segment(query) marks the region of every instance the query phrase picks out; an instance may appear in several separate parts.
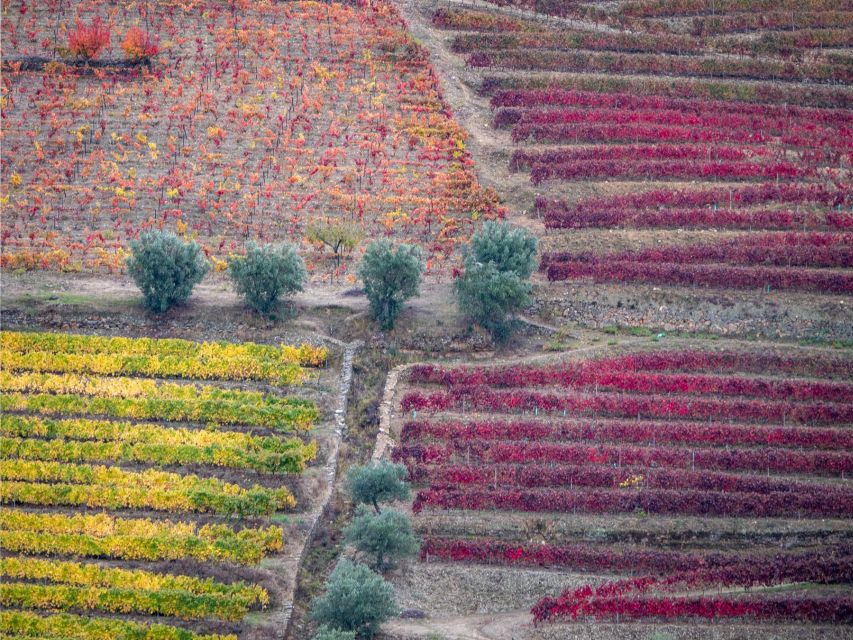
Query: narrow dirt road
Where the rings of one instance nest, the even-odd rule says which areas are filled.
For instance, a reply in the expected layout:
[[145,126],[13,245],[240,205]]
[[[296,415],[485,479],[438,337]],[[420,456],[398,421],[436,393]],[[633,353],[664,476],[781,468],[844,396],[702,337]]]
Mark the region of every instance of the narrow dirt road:
[[531,626],[531,616],[528,610],[518,610],[513,612],[447,617],[439,619],[396,619],[385,624],[382,628],[383,633],[399,638],[440,637],[444,640],[515,640],[522,637],[521,632]]

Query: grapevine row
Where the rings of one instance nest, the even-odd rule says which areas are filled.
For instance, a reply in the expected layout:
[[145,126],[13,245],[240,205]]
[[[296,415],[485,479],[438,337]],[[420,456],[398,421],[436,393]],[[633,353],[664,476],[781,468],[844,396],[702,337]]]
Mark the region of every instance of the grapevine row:
[[646,393],[678,393],[747,396],[756,396],[764,399],[781,400],[853,402],[853,384],[840,382],[751,378],[736,376],[677,373],[655,373],[631,370],[623,365],[624,358],[585,361],[577,364],[565,364],[559,367],[538,367],[524,366],[477,368],[444,368],[431,365],[417,365],[410,368],[409,375],[411,382],[425,384],[440,384],[449,388],[461,385],[486,385],[502,387],[525,387],[553,385],[570,388],[586,388],[590,387]]
[[719,188],[699,190],[653,190],[618,196],[583,199],[576,206],[578,211],[593,212],[602,209],[626,208],[631,209],[653,209],[677,207],[694,207],[715,206],[721,208],[743,207],[774,202],[794,204],[814,203],[819,205],[839,207],[853,205],[853,198],[850,193],[839,187],[830,188],[824,185],[812,184],[772,184],[767,183],[733,188]]
[[158,357],[173,356],[207,362],[219,359],[230,360],[246,360],[250,364],[255,361],[266,363],[293,364],[315,367],[325,363],[328,353],[326,348],[303,344],[299,346],[282,345],[278,347],[258,343],[204,342],[200,343],[181,339],[133,338],[42,332],[22,332],[2,331],[0,335],[0,345],[5,351],[22,352],[34,351],[71,354],[108,355],[144,355]]
[[428,484],[431,490],[444,490],[462,487],[535,489],[556,487],[639,488],[737,493],[797,493],[801,500],[810,499],[814,502],[812,512],[822,512],[826,516],[844,517],[842,509],[851,504],[851,491],[820,484],[765,478],[753,475],[731,474],[703,471],[697,472],[673,469],[653,469],[637,467],[606,468],[601,466],[567,465],[556,463],[524,464],[485,464],[469,466],[408,462],[410,481],[420,484]]
[[[523,380],[532,379],[539,385],[565,381],[564,375],[576,377],[584,372],[601,373],[613,373],[618,371],[707,372],[718,374],[749,373],[775,375],[853,380],[853,371],[847,358],[825,354],[793,354],[769,351],[746,350],[742,351],[724,350],[659,349],[654,351],[627,353],[618,357],[587,361],[579,363],[564,363],[559,367],[518,368],[513,367],[443,368],[430,365],[413,367],[410,374],[411,381],[440,383],[453,386],[460,384],[487,384],[499,386],[522,386]],[[520,370],[522,375],[515,374]]]
[[809,292],[845,295],[853,294],[853,277],[846,274],[818,272],[802,268],[778,268],[723,266],[705,264],[695,265],[676,263],[656,263],[610,260],[602,260],[596,263],[567,261],[554,263],[547,267],[548,281],[559,281],[589,278],[597,282],[639,282],[677,286],[694,286],[720,288],[801,290]]
[[849,582],[853,577],[853,561],[848,547],[794,555],[778,555],[772,558],[751,557],[736,565],[720,567],[698,567],[662,577],[650,576],[605,582],[594,588],[588,585],[565,591],[556,598],[545,597],[534,606],[532,611],[536,621],[552,620],[558,617],[577,617],[583,607],[583,603],[593,598],[621,598],[651,590],[666,591],[676,588],[702,588],[710,586],[739,587],[770,586],[792,582],[798,583],[833,584]]
[[759,596],[741,597],[632,599],[606,598],[584,601],[575,616],[593,616],[598,619],[621,617],[641,619],[653,617],[665,619],[680,618],[702,618],[708,620],[735,617],[746,617],[764,620],[806,622],[832,624],[848,624],[853,622],[853,598],[842,596],[812,597],[791,595],[771,598],[763,598]]
[[515,150],[510,161],[510,169],[514,171],[529,169],[537,165],[558,164],[584,160],[717,160],[742,161],[771,154],[766,148],[760,147],[703,146],[699,145],[619,145],[593,148],[564,148],[546,151],[533,151]]
[[590,212],[575,210],[558,202],[542,199],[537,201],[537,209],[545,220],[545,227],[555,229],[604,228],[692,228],[703,229],[710,228],[736,230],[772,230],[853,231],[853,213],[832,211],[815,212],[785,209],[762,210],[694,209],[627,210],[621,209],[606,209]]
[[764,59],[705,57],[697,56],[674,56],[654,54],[623,54],[614,52],[598,53],[575,51],[555,51],[542,48],[522,48],[474,51],[467,59],[468,66],[515,70],[546,71],[568,71],[585,73],[666,75],[696,77],[730,78],[802,82],[850,83],[853,76],[846,66],[822,62],[807,63],[781,62]]
[[673,111],[700,116],[720,116],[724,114],[748,117],[772,118],[843,126],[850,127],[853,123],[853,116],[842,110],[826,108],[804,107],[789,105],[743,104],[724,99],[711,99],[707,96],[696,99],[692,97],[680,97],[647,91],[631,92],[609,92],[593,91],[583,88],[583,80],[573,81],[574,89],[563,89],[557,84],[549,85],[545,88],[523,88],[499,90],[491,98],[491,107],[575,107],[587,109],[617,109],[633,111],[653,110],[660,111]]
[[[850,121],[831,121],[817,124],[809,118],[809,114],[780,114],[770,110],[766,113],[744,113],[676,103],[670,105],[665,103],[661,108],[639,108],[608,106],[565,106],[545,105],[537,107],[500,107],[496,112],[494,120],[495,127],[505,127],[517,124],[571,124],[575,123],[624,124],[665,124],[709,128],[752,129],[757,142],[766,142],[778,137],[792,146],[816,146],[835,143],[841,149],[843,140],[850,140]],[[836,142],[830,138],[834,135],[843,139]],[[818,140],[808,140],[809,134]],[[584,103],[585,99],[579,99],[574,102]]]
[[[728,129],[713,127],[695,127],[688,125],[645,123],[620,123],[597,122],[593,118],[590,122],[564,123],[542,123],[521,121],[512,128],[511,136],[514,143],[530,141],[549,144],[568,143],[594,143],[611,144],[620,142],[637,143],[718,144],[722,143],[755,144],[768,141],[764,133],[750,127],[740,127]],[[847,143],[843,138],[828,134],[822,137],[811,137],[803,133],[793,133],[780,136],[781,143],[795,147],[813,147],[835,149],[843,152]],[[826,156],[829,161],[842,159],[840,155]]]
[[171,512],[182,511],[210,512],[225,515],[268,515],[278,510],[295,507],[295,499],[286,488],[268,489],[256,485],[248,489],[213,478],[203,478],[193,475],[182,475],[150,469],[142,472],[128,472],[115,467],[109,467],[23,460],[5,460],[0,463],[0,477],[5,481],[0,489],[0,500],[4,503],[20,503],[40,505],[82,505],[112,509],[129,508],[147,508]]
[[580,75],[565,79],[557,78],[529,78],[505,76],[485,76],[480,87],[480,94],[488,96],[505,91],[566,91],[575,90],[605,94],[617,94],[634,93],[639,96],[661,98],[699,100],[729,100],[740,106],[748,107],[750,103],[778,105],[807,104],[823,109],[838,109],[842,118],[849,117],[839,110],[848,109],[853,102],[846,89],[765,82],[741,83],[673,78],[662,79],[609,76],[588,76]]
[[0,633],[14,638],[72,638],[76,639],[93,638],[109,638],[113,640],[237,640],[237,636],[232,634],[202,634],[162,624],[145,624],[114,618],[90,618],[76,615],[64,614],[41,616],[33,613],[18,611],[2,611],[0,615]]
[[748,471],[757,469],[785,473],[826,474],[843,474],[853,471],[853,454],[845,452],[803,451],[773,448],[699,448],[667,446],[644,447],[621,444],[524,441],[469,441],[455,440],[441,444],[406,444],[395,450],[395,455],[400,459],[421,462],[445,462],[462,457],[488,463],[551,463],[632,466],[658,468],[691,469],[695,468],[722,471]]
[[0,398],[0,408],[3,412],[22,411],[52,416],[65,416],[83,414],[99,415],[125,419],[144,420],[188,421],[201,422],[207,425],[239,425],[262,426],[285,431],[310,429],[317,416],[317,410],[313,403],[305,401],[294,401],[292,405],[257,407],[236,402],[222,402],[210,400],[176,400],[153,398],[110,398],[46,393],[38,394],[4,393]]
[[696,422],[660,422],[593,419],[589,420],[509,421],[429,422],[425,421],[408,421],[402,426],[401,443],[408,444],[420,440],[434,440],[461,443],[501,440],[569,442],[573,441],[663,444],[701,444],[717,446],[801,447],[807,449],[826,449],[853,450],[853,430],[848,429],[784,427]]
[[[757,583],[772,583],[781,572],[792,566],[802,566],[816,582],[844,582],[851,571],[850,549],[845,547],[830,555],[825,551],[788,554],[697,552],[646,549],[629,547],[615,548],[588,543],[567,545],[527,544],[480,538],[468,539],[449,539],[427,535],[420,552],[422,559],[434,558],[495,564],[524,564],[550,567],[561,566],[572,570],[592,573],[613,572],[621,573],[634,572],[659,575],[709,572],[722,584],[736,584],[745,574]],[[601,595],[615,595],[612,591],[603,590]]]
[[756,518],[779,517],[800,517],[823,518],[828,516],[845,517],[853,506],[853,499],[849,495],[846,502],[840,505],[834,500],[815,501],[812,495],[787,492],[766,493],[732,493],[689,490],[627,489],[586,489],[580,490],[558,489],[523,490],[519,489],[476,490],[432,489],[418,491],[413,504],[413,512],[418,513],[424,509],[501,510],[529,512],[549,512],[605,514],[633,513]]
[[41,393],[78,394],[116,398],[150,398],[168,400],[220,401],[238,403],[253,407],[273,407],[283,405],[301,405],[305,402],[294,398],[282,398],[254,391],[247,391],[236,389],[227,389],[212,385],[183,384],[162,382],[150,379],[94,376],[74,373],[53,374],[49,373],[25,372],[14,374],[3,370],[0,374],[0,391],[28,391]]
[[284,439],[254,436],[241,432],[226,432],[195,429],[167,428],[154,425],[124,422],[77,419],[54,420],[10,415],[3,415],[0,419],[0,446],[1,456],[45,460],[59,460],[68,462],[115,461],[186,465],[201,464],[237,468],[246,468],[269,472],[299,473],[304,470],[305,464],[316,457],[317,449],[316,441],[306,444],[295,438]]
[[697,179],[718,179],[730,181],[751,181],[770,178],[785,180],[799,180],[815,175],[815,169],[795,163],[782,161],[774,161],[766,164],[752,162],[684,160],[653,160],[649,161],[633,160],[628,161],[610,160],[580,160],[556,164],[546,163],[535,163],[530,172],[531,182],[536,185],[549,180],[573,180],[609,178],[627,180],[651,180],[655,181]]
[[302,366],[319,366],[327,360],[327,349],[305,344],[298,347],[284,345],[280,348],[256,344],[198,343],[182,340],[161,340],[145,338],[116,338],[48,333],[29,333],[1,332],[0,337],[2,348],[2,364],[5,369],[34,371],[178,377],[195,379],[262,380],[284,385],[301,383],[305,376]]
[[[783,8],[790,10],[807,11],[819,11],[831,9],[836,9],[840,6],[846,6],[848,10],[853,10],[853,6],[848,2],[837,2],[833,0],[798,0],[794,2],[787,0],[716,0],[713,6],[714,12],[719,14],[762,12]],[[712,12],[706,0],[633,0],[621,6],[618,14],[628,17],[663,17],[703,15]]]
[[454,387],[450,391],[425,394],[418,392],[407,392],[400,403],[404,412],[423,410],[433,412],[455,409],[500,412],[516,411],[557,412],[642,418],[689,418],[705,420],[727,419],[737,421],[764,422],[779,422],[786,420],[796,423],[853,423],[853,405],[831,403],[808,404],[780,401],[743,400],[679,397],[652,394],[640,396],[611,393],[588,395],[568,391],[559,395],[520,390],[496,391],[487,387]]
[[709,262],[742,265],[758,265],[787,267],[804,266],[823,268],[853,268],[853,233],[789,233],[759,233],[734,236],[719,242],[696,245],[674,245],[635,251],[607,254],[605,258],[589,252],[580,253],[554,252],[546,254],[541,263],[546,269],[550,264],[569,261],[595,263],[600,260],[613,261],[685,263],[690,264]]
[[239,622],[249,610],[242,603],[230,597],[207,595],[198,595],[179,590],[170,589],[165,591],[48,584],[38,584],[4,581],[0,586],[0,604],[8,608],[37,609],[55,611],[94,611],[114,613],[170,616],[186,620],[208,618]]
[[703,36],[754,31],[833,28],[849,23],[851,15],[850,11],[799,11],[795,13],[788,11],[767,11],[754,14],[739,14],[697,18],[693,21],[691,33],[697,36]]
[[21,580],[44,581],[70,585],[152,591],[165,591],[176,590],[198,595],[206,595],[232,599],[240,606],[247,608],[257,605],[266,606],[269,602],[269,595],[263,587],[243,582],[221,583],[208,578],[201,578],[193,576],[155,573],[145,570],[104,567],[97,564],[21,557],[5,557],[0,560],[0,576]]
[[227,561],[249,565],[256,564],[269,553],[282,550],[282,531],[280,527],[234,529],[222,524],[199,526],[192,522],[174,522],[166,520],[130,519],[101,514],[95,515],[73,515],[32,513],[11,509],[0,509],[0,547],[8,552],[30,555],[68,555],[80,557],[111,558],[127,560],[175,560],[190,558],[199,561]]
[[25,353],[4,352],[0,356],[0,364],[5,370],[62,373],[75,373],[105,375],[154,376],[200,379],[263,380],[279,385],[300,385],[306,380],[306,373],[299,364],[269,364],[262,366],[251,366],[252,362],[241,358],[216,360],[211,362],[188,359],[182,356],[158,356],[111,354],[67,354],[48,352],[29,351]]

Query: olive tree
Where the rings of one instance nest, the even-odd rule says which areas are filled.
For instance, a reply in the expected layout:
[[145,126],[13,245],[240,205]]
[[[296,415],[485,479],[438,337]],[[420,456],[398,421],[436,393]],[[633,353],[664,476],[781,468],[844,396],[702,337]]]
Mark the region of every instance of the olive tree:
[[365,252],[359,271],[369,303],[372,317],[379,322],[381,329],[386,330],[392,329],[405,300],[417,295],[424,266],[420,249],[414,245],[401,244],[395,249],[388,240],[379,240],[370,243]]
[[209,267],[197,243],[184,241],[175,234],[168,231],[153,230],[141,233],[139,239],[131,243],[131,254],[126,263],[128,272],[142,292],[145,307],[154,313],[162,313],[175,305],[184,303],[190,296],[195,285],[202,280]]
[[307,272],[304,262],[293,246],[287,244],[277,245],[259,245],[251,242],[246,245],[246,254],[241,256],[232,256],[228,261],[229,274],[238,293],[243,296],[248,306],[260,314],[270,313],[276,306],[281,296],[289,296],[302,290],[307,277]]
[[362,466],[357,466],[350,469],[347,476],[346,485],[351,497],[355,503],[371,504],[377,513],[380,513],[379,502],[383,502],[396,500],[401,501],[408,500],[411,494],[409,485],[405,480],[408,474],[406,467],[401,464],[395,464],[384,460],[378,463],[372,463]]
[[345,558],[340,560],[327,581],[325,593],[313,602],[312,615],[314,621],[329,628],[355,632],[357,636],[369,638],[376,634],[382,622],[399,613],[392,586],[379,575],[365,566]]
[[481,230],[474,234],[464,256],[464,272],[453,284],[460,310],[489,331],[496,342],[507,340],[512,331],[514,314],[528,305],[531,287],[529,280],[536,266],[537,241],[534,236],[525,230],[506,223],[486,222]]
[[343,529],[346,540],[364,554],[371,556],[373,569],[381,571],[393,566],[395,561],[418,552],[419,544],[413,532],[410,518],[404,513],[393,510],[387,510],[377,514],[372,512],[364,505],[359,505],[354,520]]

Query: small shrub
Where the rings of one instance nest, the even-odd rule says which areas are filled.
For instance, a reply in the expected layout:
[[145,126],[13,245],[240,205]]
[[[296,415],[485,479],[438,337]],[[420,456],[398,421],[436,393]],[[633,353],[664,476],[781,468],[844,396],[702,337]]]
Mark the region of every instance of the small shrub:
[[356,636],[354,631],[344,631],[342,630],[329,628],[324,626],[319,629],[317,633],[313,636],[312,640],[356,640]]
[[177,304],[182,304],[189,298],[195,285],[202,280],[208,269],[208,266],[196,242],[185,242],[173,233],[165,231],[149,231],[141,234],[139,240],[131,243],[132,254],[127,261],[128,272],[134,280],[142,293],[145,307],[154,313],[162,313]]
[[405,480],[408,474],[406,467],[402,464],[395,464],[384,460],[379,463],[371,463],[367,465],[354,467],[349,470],[346,481],[347,488],[352,498],[355,503],[372,504],[376,512],[380,514],[379,502],[395,500],[405,501],[409,499],[411,494],[409,485]]
[[424,265],[420,249],[416,246],[401,244],[394,250],[388,240],[378,240],[370,243],[364,255],[359,271],[370,305],[372,317],[379,322],[381,329],[387,330],[392,328],[405,300],[417,295]]
[[331,628],[355,632],[356,636],[372,637],[378,630],[382,622],[399,613],[394,597],[393,587],[380,576],[364,565],[356,563],[344,558],[336,566],[326,585],[326,592],[312,603],[312,617],[319,624],[327,625]]
[[313,244],[320,247],[325,246],[332,250],[334,256],[336,267],[340,267],[341,260],[344,255],[351,253],[362,237],[359,231],[352,225],[342,221],[333,222],[311,222],[306,229],[306,239]]
[[239,295],[243,296],[248,306],[260,314],[270,313],[276,306],[281,296],[289,296],[302,290],[307,277],[307,273],[304,262],[293,247],[289,245],[269,246],[260,246],[254,243],[248,243],[245,256],[237,256],[229,258],[228,263],[229,274]]
[[388,510],[378,514],[373,513],[364,505],[360,505],[353,520],[344,530],[345,539],[361,552],[372,556],[374,568],[380,571],[392,566],[396,560],[417,553],[419,544],[413,533],[410,518],[405,514],[398,511]]
[[134,26],[127,30],[124,40],[121,45],[122,50],[128,58],[135,61],[146,60],[157,54],[159,50],[158,46],[148,33],[141,30],[139,27]]
[[100,17],[95,17],[88,26],[77,19],[74,28],[68,32],[68,50],[71,55],[86,60],[92,60],[98,57],[102,50],[110,46],[111,39],[109,27],[101,22]]

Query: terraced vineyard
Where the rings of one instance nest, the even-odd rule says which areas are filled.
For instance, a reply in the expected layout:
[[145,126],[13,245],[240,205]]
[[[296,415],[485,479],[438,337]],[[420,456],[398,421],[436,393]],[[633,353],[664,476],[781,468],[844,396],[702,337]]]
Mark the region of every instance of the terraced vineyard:
[[1,6],[0,171],[2,305],[0,347],[0,640],[301,640],[348,636],[416,640],[835,640],[853,635],[853,0],[177,0],[10,0]]
[[[5,637],[222,638],[255,637],[280,624],[295,576],[287,574],[283,554],[298,555],[304,540],[290,516],[310,509],[312,497],[303,490],[300,476],[318,455],[318,443],[312,436],[322,416],[315,384],[328,360],[327,348],[304,344],[298,347],[86,336],[51,333],[3,332],[0,380],[0,436],[2,488],[0,586],[0,631]],[[250,611],[261,614],[252,624],[243,623]]]
[[[465,134],[448,112],[427,57],[411,38],[392,3],[278,3],[238,1],[216,6],[203,2],[123,2],[58,3],[17,1],[4,4],[2,110],[7,161],[3,163],[0,192],[6,213],[2,239],[4,268],[121,272],[131,241],[147,228],[165,228],[198,238],[208,255],[221,263],[247,240],[301,243],[317,275],[328,275],[327,246],[312,252],[307,229],[320,223],[346,224],[360,241],[382,233],[422,243],[439,265],[470,232],[477,215],[498,213],[496,194],[479,186],[465,148]],[[66,52],[69,31],[94,25],[97,19],[107,32],[106,43],[95,59],[82,64]],[[133,28],[142,32],[154,52],[146,61],[128,57],[121,44]]]
[[[757,350],[736,344],[718,349],[688,347],[531,364],[517,363],[500,367],[416,365],[409,370],[407,388],[399,393],[399,444],[393,458],[405,463],[418,489],[412,507],[423,538],[421,562],[401,588],[419,605],[442,600],[443,589],[450,589],[458,613],[509,612],[528,606],[535,622],[610,621],[726,620],[751,637],[821,637],[820,625],[853,622],[849,584],[853,579],[852,486],[853,362],[846,355],[802,350]],[[547,625],[522,637],[566,637],[566,628],[550,636]],[[638,632],[629,625],[618,634]]]
[[[515,210],[528,212],[526,225],[542,233],[542,273],[553,286],[540,288],[539,299],[571,316],[594,313],[571,301],[579,291],[598,305],[595,317],[627,315],[624,309],[610,311],[612,297],[636,312],[631,321],[657,316],[661,325],[675,322],[659,312],[659,306],[688,308],[699,299],[709,308],[706,315],[727,316],[734,310],[772,307],[767,294],[789,291],[799,315],[811,316],[810,308],[834,308],[838,297],[853,294],[853,199],[850,170],[853,127],[850,63],[852,4],[826,3],[675,2],[639,0],[615,3],[579,2],[489,2],[473,8],[452,2],[436,2],[421,10],[411,7],[428,31],[434,28],[451,67],[478,98],[481,117],[491,119],[492,131],[470,118],[482,145],[479,157],[498,163],[496,185]],[[839,331],[850,322],[837,319],[831,326]],[[658,310],[647,301],[654,295]]]

